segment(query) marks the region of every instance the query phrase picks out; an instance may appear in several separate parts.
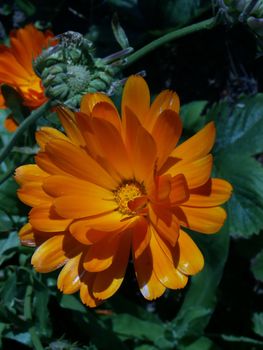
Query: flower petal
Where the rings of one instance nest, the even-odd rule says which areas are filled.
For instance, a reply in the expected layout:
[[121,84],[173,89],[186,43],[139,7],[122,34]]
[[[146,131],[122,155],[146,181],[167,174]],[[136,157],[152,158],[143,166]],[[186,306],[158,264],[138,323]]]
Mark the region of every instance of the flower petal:
[[171,179],[171,191],[169,196],[171,203],[171,205],[177,205],[184,202],[188,200],[189,196],[189,192],[186,180],[184,175],[180,174],[178,174]]
[[43,127],[38,131],[37,131],[35,136],[36,138],[36,140],[41,150],[44,150],[47,143],[53,139],[56,138],[67,140],[69,140],[63,133],[58,130],[55,129],[50,127]]
[[125,273],[129,257],[130,248],[131,244],[131,236],[129,232],[124,232],[121,236],[118,249],[114,257],[113,263],[111,265],[107,270],[97,273],[95,279],[93,287],[93,294],[96,298],[104,300],[112,296],[119,288],[124,278]]
[[191,161],[196,159],[201,158],[208,154],[211,150],[214,144],[215,140],[215,134],[216,132],[214,122],[209,122],[206,126],[193,136],[181,144],[177,147],[175,149],[170,155],[176,158],[183,159]]
[[37,245],[35,234],[33,230],[32,226],[30,223],[26,223],[20,230],[19,232],[19,236],[21,244],[27,246],[31,246],[33,247]]
[[171,152],[175,147],[180,137],[182,130],[182,123],[178,115],[175,111],[167,109],[162,112],[158,117],[156,121],[152,131],[152,135],[156,143],[157,147],[158,168],[159,170],[167,159]]
[[121,107],[122,111],[122,115],[123,119],[127,111],[127,107],[134,113],[142,124],[143,125],[145,117],[149,110],[150,106],[150,94],[148,86],[146,82],[142,77],[138,76],[130,76],[126,82],[123,90],[122,101],[122,105]]
[[184,174],[187,184],[190,189],[202,186],[204,184],[208,181],[211,175],[212,166],[213,160],[211,154],[210,154],[202,158],[192,161],[188,162],[180,161],[170,168],[167,172],[173,176],[180,174]]
[[226,218],[226,213],[224,209],[220,207],[202,208],[198,208],[186,207],[182,206],[180,207],[183,212],[185,216],[185,220],[182,220],[181,224],[184,226],[196,231],[209,234],[210,233],[214,233],[218,232],[223,225]]
[[110,200],[105,199],[99,194],[87,196],[83,195],[74,195],[62,196],[54,200],[53,204],[56,211],[61,217],[70,219],[71,218],[81,218],[109,213],[117,209],[117,204]]
[[83,150],[74,145],[69,142],[62,140],[56,139],[46,145],[46,152],[51,161],[59,168],[65,172],[78,178],[92,182],[98,185],[106,188],[113,189],[117,187],[118,183],[116,183],[102,167]]
[[[152,177],[154,170],[156,162],[156,147],[155,142],[153,138],[139,123],[136,117],[130,109],[126,108],[126,144],[127,148],[131,161],[134,171],[134,176],[138,182],[144,182],[147,186],[147,182],[152,181]],[[143,155],[143,161],[141,160]]]
[[136,276],[140,290],[145,299],[149,300],[153,300],[161,296],[165,291],[165,287],[157,278],[153,270],[153,264],[152,257],[149,245],[148,245],[141,254],[137,257],[133,256],[134,265]]
[[57,286],[59,290],[65,294],[70,294],[74,293],[80,289],[80,285],[79,266],[80,262],[81,254],[78,255],[68,260],[59,274],[57,281]]
[[152,130],[156,121],[161,113],[165,110],[169,109],[177,113],[178,114],[179,113],[180,103],[178,95],[175,92],[167,90],[164,90],[155,98],[145,119],[145,124],[144,124],[147,129],[148,130]]
[[116,108],[110,99],[111,103],[110,104],[108,100],[97,103],[92,110],[92,114],[91,114],[93,118],[99,118],[105,120],[109,122],[120,132],[121,130],[121,121],[119,115],[119,114]]
[[23,165],[17,168],[15,172],[15,180],[21,185],[25,183],[32,182],[42,182],[42,180],[46,177],[50,175],[44,171],[36,165],[34,164],[29,164],[27,165]]
[[101,241],[90,246],[84,258],[83,262],[83,266],[87,271],[92,272],[98,272],[103,271],[110,267],[116,254],[120,241],[120,235],[115,235],[113,236],[111,235]]
[[183,204],[184,206],[199,207],[211,207],[220,205],[226,202],[230,198],[232,191],[232,187],[230,183],[226,181],[221,179],[214,178],[209,181],[203,186],[196,189],[190,193],[189,200]]
[[175,289],[184,288],[188,280],[188,278],[176,269],[173,262],[169,259],[158,242],[155,236],[156,232],[153,231],[151,237],[150,243],[150,247],[152,255],[153,263],[153,269],[156,275],[159,280],[166,288]]
[[157,213],[151,208],[153,207],[149,207],[149,217],[152,225],[159,235],[165,239],[173,246],[175,246],[177,242],[179,235],[179,222],[176,216],[171,214],[171,218],[170,222],[166,222],[161,219],[158,215],[158,210]]
[[201,271],[204,265],[204,260],[203,256],[201,252],[197,246],[187,233],[180,229],[180,233],[178,241],[178,265],[177,267],[181,273],[188,275],[194,275]]
[[81,249],[80,244],[69,236],[61,235],[57,235],[50,238],[38,247],[32,257],[31,262],[35,269],[39,272],[45,273],[48,272],[53,271],[64,265],[68,260],[69,258],[73,257],[79,253]]
[[144,251],[149,244],[151,233],[149,229],[149,226],[145,218],[141,217],[143,218],[138,219],[135,226],[133,227],[132,240],[133,251],[135,259],[137,259]]
[[18,198],[27,205],[32,207],[40,205],[50,201],[51,197],[44,192],[42,188],[42,184],[39,182],[31,182],[24,184],[17,192]]
[[93,273],[85,272],[81,278],[80,293],[80,297],[82,302],[86,305],[90,307],[94,307],[98,306],[101,302],[101,300],[96,299],[93,295],[92,291],[93,283],[94,285],[94,280],[96,276],[96,273]]
[[61,122],[66,133],[71,141],[76,145],[85,145],[85,142],[81,132],[81,128],[80,130],[77,125],[74,113],[68,109],[62,106],[60,106],[55,109],[59,116],[59,118]]
[[93,118],[92,122],[92,126],[97,144],[97,147],[101,150],[100,152],[116,171],[119,175],[119,179],[128,179],[133,177],[132,169],[129,161],[127,152],[120,134],[118,130],[110,123],[108,121],[97,118]]
[[54,197],[66,196],[69,195],[86,196],[91,197],[95,196],[99,196],[108,200],[114,200],[113,193],[110,191],[104,188],[87,181],[83,180],[70,176],[57,175],[53,175],[46,178],[43,182],[43,188],[45,192]]
[[31,210],[29,214],[29,221],[32,226],[36,229],[40,231],[49,232],[58,232],[65,231],[68,227],[72,220],[61,218],[55,211],[53,207],[49,204],[43,204],[41,205],[36,207],[32,209]]

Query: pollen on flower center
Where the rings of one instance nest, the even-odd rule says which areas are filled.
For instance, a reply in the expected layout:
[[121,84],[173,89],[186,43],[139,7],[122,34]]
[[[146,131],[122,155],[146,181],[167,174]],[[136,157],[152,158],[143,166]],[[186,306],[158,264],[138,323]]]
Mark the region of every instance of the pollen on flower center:
[[145,194],[145,190],[143,185],[135,181],[131,181],[124,183],[117,188],[114,192],[115,199],[118,205],[118,209],[122,214],[126,214],[130,215],[135,213],[130,209],[128,205],[129,201],[130,201]]

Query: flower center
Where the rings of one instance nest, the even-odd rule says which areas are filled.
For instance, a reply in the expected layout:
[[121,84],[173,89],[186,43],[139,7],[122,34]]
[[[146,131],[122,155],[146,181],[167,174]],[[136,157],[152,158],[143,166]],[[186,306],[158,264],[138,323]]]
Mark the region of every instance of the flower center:
[[121,185],[114,191],[115,201],[117,202],[118,206],[118,210],[123,214],[130,215],[135,214],[135,212],[131,210],[128,204],[131,201],[138,197],[145,195],[145,190],[143,185],[131,180],[131,181],[126,182]]

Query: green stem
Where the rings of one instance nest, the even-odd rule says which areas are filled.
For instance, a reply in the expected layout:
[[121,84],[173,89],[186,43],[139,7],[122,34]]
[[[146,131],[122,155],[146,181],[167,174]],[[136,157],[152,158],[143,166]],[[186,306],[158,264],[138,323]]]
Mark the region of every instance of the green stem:
[[34,326],[33,326],[29,328],[29,331],[33,345],[35,350],[44,350],[43,346],[42,345],[40,339],[37,334]]
[[20,137],[31,124],[32,124],[39,118],[49,109],[51,105],[51,101],[47,101],[47,102],[37,109],[32,112],[20,125],[19,127],[13,135],[8,144],[4,147],[0,153],[0,163],[6,158],[12,149],[13,147],[18,141]]
[[216,17],[212,17],[212,18],[205,20],[171,32],[151,42],[129,56],[127,58],[124,66],[128,66],[147,54],[159,47],[171,41],[188,35],[192,33],[206,29],[210,29],[217,25],[218,21],[217,21]]

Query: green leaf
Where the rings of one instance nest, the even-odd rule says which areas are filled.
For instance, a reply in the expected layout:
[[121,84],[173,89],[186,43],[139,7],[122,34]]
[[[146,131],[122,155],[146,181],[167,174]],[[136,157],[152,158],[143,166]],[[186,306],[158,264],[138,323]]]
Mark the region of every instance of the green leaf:
[[113,331],[124,337],[122,339],[135,339],[146,340],[150,341],[154,343],[158,342],[158,340],[162,335],[164,331],[164,327],[161,323],[159,324],[147,321],[141,320],[135,317],[128,314],[117,314],[112,317]]
[[247,238],[256,233],[259,233],[263,226],[263,168],[256,160],[248,156],[235,154],[225,154],[215,158],[215,162],[216,176],[221,177],[229,181],[233,187],[233,193],[231,198],[226,204],[228,215],[230,234],[236,237],[242,237]]
[[202,336],[211,316],[216,303],[216,291],[222,276],[225,263],[228,255],[229,241],[228,225],[226,223],[219,233],[215,235],[203,235],[196,233],[191,234],[204,255],[205,263],[204,269],[197,275],[192,278],[191,283],[180,310],[175,318],[171,323],[171,327],[173,331],[174,343],[176,345],[184,346],[197,339]]
[[180,350],[219,350],[219,349],[209,338],[205,337],[202,337],[200,338],[189,345],[181,347]]
[[15,3],[20,10],[24,12],[27,17],[32,16],[35,14],[36,10],[36,8],[34,4],[29,0],[15,0]]
[[20,245],[17,233],[15,232],[11,232],[6,239],[1,239],[0,242],[0,264],[1,266],[3,262],[11,257],[15,252],[17,247]]
[[[261,250],[252,261],[251,264],[251,270],[255,278],[256,279],[262,282],[263,282],[263,250]],[[263,333],[263,330],[262,331]]]
[[252,155],[257,154],[263,151],[263,139],[262,135],[263,131],[263,94],[258,94],[254,96],[240,98],[235,104],[224,101],[214,105],[208,114],[208,118],[215,121],[217,132],[216,142],[214,150],[217,154],[220,151],[224,151],[228,153],[247,154]]
[[120,24],[117,13],[116,12],[113,16],[111,23],[112,28],[115,38],[123,50],[129,47],[130,46],[129,43],[128,39],[124,30]]
[[76,323],[79,331],[86,334],[88,333],[90,338],[95,345],[100,349],[110,349],[127,350],[126,344],[125,346],[116,334],[112,332],[110,328],[106,327],[106,325],[98,318],[84,305],[75,297],[71,295],[62,295],[60,305],[65,308],[71,311],[71,322]]
[[14,180],[13,178],[9,178],[5,183],[1,185],[0,196],[0,210],[5,213],[9,215],[15,215],[19,213],[19,209],[18,204],[19,202],[16,193],[18,186]]
[[207,104],[207,101],[193,101],[182,106],[180,110],[180,116],[183,122],[183,125],[184,129],[193,131],[197,131],[199,129],[203,126],[205,122],[205,118],[202,120],[201,116]]
[[254,313],[252,318],[253,326],[253,331],[258,335],[262,337],[263,337],[263,314],[262,312],[260,313]]
[[263,94],[258,94],[254,96],[240,98],[235,104],[222,101],[212,107],[208,114],[208,119],[215,121],[217,132],[217,137],[214,149],[215,159],[215,176],[226,179],[233,185],[233,194],[231,198],[227,203],[228,215],[230,226],[229,225],[230,234],[234,236],[247,238],[263,229],[263,169],[261,164],[251,157],[263,151]]

